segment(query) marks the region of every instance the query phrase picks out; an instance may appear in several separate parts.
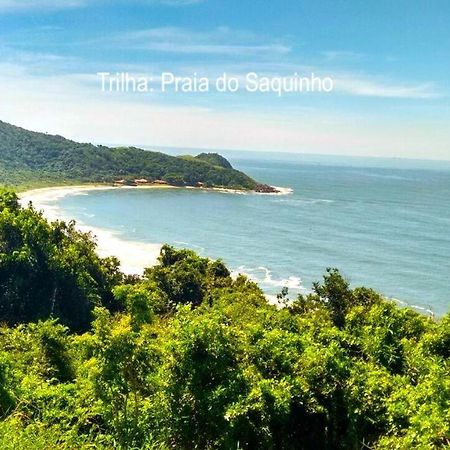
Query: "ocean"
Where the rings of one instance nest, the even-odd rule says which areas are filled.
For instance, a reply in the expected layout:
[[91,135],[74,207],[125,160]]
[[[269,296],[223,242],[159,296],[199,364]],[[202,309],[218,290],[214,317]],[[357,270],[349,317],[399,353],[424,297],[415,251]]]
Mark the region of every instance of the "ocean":
[[244,273],[259,283],[269,296],[274,296],[285,286],[289,288],[290,297],[310,291],[313,282],[321,279],[327,267],[337,267],[350,281],[352,286],[362,285],[374,288],[385,295],[440,315],[449,311],[450,299],[450,163],[391,159],[318,156],[241,152],[223,152],[234,166],[262,182],[290,189],[282,195],[241,194],[181,189],[123,189],[76,192],[47,199],[46,206],[58,209],[61,216],[75,219],[85,226],[110,234],[118,251],[139,259],[145,251],[156,251],[162,243],[193,249],[203,256],[222,259],[234,273]]

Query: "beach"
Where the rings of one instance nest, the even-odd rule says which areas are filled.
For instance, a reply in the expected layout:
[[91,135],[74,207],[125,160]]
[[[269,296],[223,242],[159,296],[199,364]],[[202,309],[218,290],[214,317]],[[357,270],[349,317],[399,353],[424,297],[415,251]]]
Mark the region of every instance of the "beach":
[[[145,268],[156,264],[162,244],[137,242],[130,240],[123,239],[118,232],[96,227],[86,225],[81,221],[77,219],[77,230],[84,232],[91,232],[96,238],[98,256],[105,257],[114,256],[118,258],[121,264],[121,270],[126,274],[132,275],[137,274],[142,275]],[[41,211],[46,218],[51,221],[61,220],[66,221],[73,220],[73,217],[68,217],[57,205],[57,201],[67,196],[73,196],[88,195],[89,192],[123,189],[162,189],[175,188],[171,186],[160,186],[118,187],[99,185],[80,185],[78,186],[41,188],[19,193],[20,202],[22,206],[27,206],[30,202],[35,209]]]
[[[375,288],[390,298],[399,299],[422,310],[431,310],[438,316],[448,310],[448,285],[444,270],[448,265],[449,240],[444,238],[449,222],[448,195],[450,187],[448,171],[421,168],[399,169],[390,160],[381,162],[387,167],[372,167],[373,160],[352,160],[344,165],[334,165],[333,157],[322,164],[300,162],[290,157],[276,165],[264,159],[239,160],[238,167],[258,179],[265,179],[273,186],[291,186],[290,195],[229,192],[197,188],[121,187],[90,185],[40,189],[24,192],[20,195],[24,205],[30,201],[50,219],[76,220],[78,229],[92,232],[97,238],[99,253],[103,256],[118,256],[125,272],[138,274],[156,262],[162,243],[195,250],[199,255],[223,259],[233,273],[244,273],[259,284],[267,295],[276,295],[284,287],[288,287],[291,298],[310,289],[312,283],[319,280],[327,267],[337,267],[349,278],[353,286],[363,285]],[[428,251],[435,242],[441,242],[432,252]]]
[[[116,256],[121,264],[121,270],[126,274],[131,275],[135,274],[142,275],[145,268],[155,265],[163,243],[146,243],[127,239],[121,236],[119,232],[110,229],[90,226],[77,218],[77,229],[83,232],[91,232],[96,238],[98,256],[105,257]],[[19,193],[20,204],[26,207],[30,202],[35,209],[41,211],[46,219],[53,221],[59,220],[70,221],[74,219],[57,206],[58,201],[67,196],[82,196],[95,191],[129,190],[144,189],[191,189],[236,194],[246,194],[250,192],[232,189],[216,188],[200,188],[194,187],[186,188],[170,185],[150,185],[128,186],[84,185],[38,188]],[[293,191],[289,188],[277,188],[280,192],[275,194],[252,193],[256,195],[286,195]]]

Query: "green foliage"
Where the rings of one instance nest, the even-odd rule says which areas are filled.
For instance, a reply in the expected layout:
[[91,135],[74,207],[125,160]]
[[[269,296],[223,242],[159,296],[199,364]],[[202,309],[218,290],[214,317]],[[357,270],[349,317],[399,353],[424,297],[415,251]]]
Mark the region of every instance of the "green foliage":
[[0,418],[4,417],[11,411],[15,404],[14,398],[11,393],[8,389],[8,373],[11,367],[10,360],[8,357],[10,355],[3,355],[0,359]]
[[53,321],[47,321],[36,326],[30,325],[32,332],[36,337],[38,341],[41,355],[41,368],[46,367],[46,378],[50,380],[55,380],[58,382],[63,382],[72,381],[75,376],[68,350],[69,346],[69,341],[67,335],[67,329]]
[[74,223],[57,222],[50,224],[41,215],[32,208],[22,208],[18,205],[16,195],[9,193],[0,193],[0,320],[11,325],[34,320],[56,317],[74,330],[86,330],[91,320],[91,311],[95,305],[104,305],[114,309],[115,300],[112,293],[113,286],[123,278],[118,271],[118,261],[113,259],[100,259],[95,252],[96,246],[90,235],[78,232]]
[[450,315],[446,315],[442,320],[437,327],[429,331],[425,339],[427,349],[432,353],[438,356],[445,358],[450,358]]
[[198,155],[195,158],[199,160],[204,161],[213,165],[228,169],[232,169],[232,167],[230,163],[222,156],[216,153],[202,153]]
[[177,250],[170,246],[166,245],[162,247],[159,259],[160,264],[145,271],[145,278],[150,281],[154,282],[155,286],[167,297],[168,307],[187,303],[197,307],[204,299],[207,295],[212,293],[212,287],[217,286],[223,286],[231,283],[230,274],[226,267],[219,261],[211,261],[206,258],[200,258],[193,252],[189,250]]
[[0,184],[14,186],[89,182],[100,183],[111,183],[119,179],[132,180],[144,178],[151,180],[164,180],[172,184],[195,186],[199,183],[210,186],[244,189],[255,189],[257,183],[245,174],[233,169],[226,159],[217,154],[201,155],[197,158],[179,158],[157,152],[147,151],[133,147],[121,148],[111,148],[89,144],[83,144],[68,140],[62,137],[28,131],[0,121]]
[[143,278],[121,276],[115,261],[98,259],[91,236],[77,233],[72,224],[48,223],[31,208],[21,209],[14,194],[5,192],[0,195],[0,252],[1,321],[6,324],[0,328],[0,448],[5,449],[257,449],[442,449],[450,447],[450,413],[449,314],[438,321],[397,306],[368,288],[352,288],[337,270],[328,270],[322,282],[314,285],[312,293],[290,302],[286,292],[281,295],[282,309],[268,304],[259,286],[242,276],[233,279],[223,262],[201,258],[193,252],[164,245],[157,266],[147,269]]

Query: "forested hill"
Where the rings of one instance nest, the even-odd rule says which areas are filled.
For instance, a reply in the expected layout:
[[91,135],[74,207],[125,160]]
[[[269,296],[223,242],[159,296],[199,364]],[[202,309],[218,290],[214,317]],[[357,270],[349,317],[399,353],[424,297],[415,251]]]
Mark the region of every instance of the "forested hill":
[[221,187],[241,189],[266,190],[267,186],[261,185],[245,174],[232,168],[226,159],[216,154],[203,154],[197,158],[176,157],[157,152],[147,151],[132,147],[111,148],[104,146],[98,146],[88,143],[78,143],[59,136],[29,131],[0,121],[0,184],[12,186],[82,182],[104,182],[109,183],[122,179],[128,181],[144,178],[150,181],[163,180],[171,184],[196,186],[200,184],[210,187]]

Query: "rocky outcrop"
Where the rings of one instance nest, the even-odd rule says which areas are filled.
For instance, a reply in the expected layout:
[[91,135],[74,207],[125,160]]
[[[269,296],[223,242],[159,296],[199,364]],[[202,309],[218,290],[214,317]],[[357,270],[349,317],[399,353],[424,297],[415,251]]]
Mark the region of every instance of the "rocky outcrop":
[[281,192],[274,187],[266,184],[259,184],[255,187],[254,191],[258,193],[262,193],[269,194],[274,193],[278,193]]

